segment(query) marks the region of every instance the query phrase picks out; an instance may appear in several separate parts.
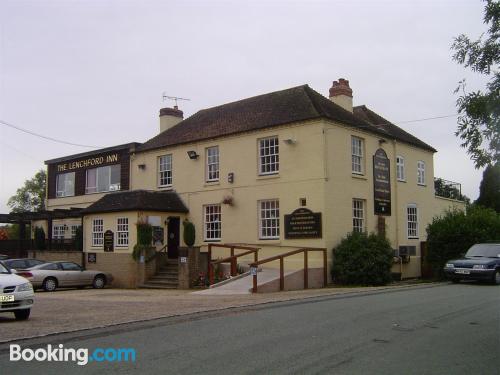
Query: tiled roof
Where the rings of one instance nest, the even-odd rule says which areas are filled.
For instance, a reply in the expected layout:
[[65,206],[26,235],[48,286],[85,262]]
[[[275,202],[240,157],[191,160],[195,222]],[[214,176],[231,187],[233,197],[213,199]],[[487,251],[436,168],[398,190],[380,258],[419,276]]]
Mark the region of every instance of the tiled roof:
[[157,191],[136,190],[132,191],[116,192],[107,194],[81,212],[84,214],[125,211],[153,211],[170,212],[187,213],[188,209],[184,204],[178,194],[172,191]]
[[308,120],[323,118],[368,131],[384,137],[395,138],[434,151],[431,147],[392,124],[385,127],[376,127],[367,116],[358,113],[354,114],[344,109],[310,88],[308,84],[296,87],[253,97],[207,109],[202,110],[171,128],[161,133],[136,148],[138,152],[188,143],[283,125]]
[[422,141],[404,130],[390,122],[381,116],[371,110],[364,105],[353,107],[353,112],[355,116],[360,118],[366,121],[380,129],[386,132],[393,138],[412,145],[434,152],[437,152],[433,147]]

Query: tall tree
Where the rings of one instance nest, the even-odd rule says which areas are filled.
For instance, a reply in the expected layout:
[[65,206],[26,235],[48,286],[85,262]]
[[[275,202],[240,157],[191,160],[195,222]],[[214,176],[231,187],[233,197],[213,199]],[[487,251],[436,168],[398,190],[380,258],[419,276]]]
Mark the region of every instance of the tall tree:
[[477,40],[472,40],[463,34],[455,38],[451,48],[454,52],[453,59],[461,65],[475,72],[488,76],[489,80],[484,91],[467,92],[465,80],[462,80],[456,90],[459,95],[457,102],[457,108],[459,113],[457,130],[455,134],[463,141],[461,146],[466,148],[473,161],[476,168],[482,167],[500,162],[500,73],[498,69],[500,58],[500,1],[485,0],[486,4],[484,10],[484,22],[488,27],[487,31]]
[[45,200],[46,182],[47,178],[45,170],[42,169],[37,172],[33,178],[26,180],[23,186],[17,190],[14,196],[10,197],[7,204],[11,209],[12,212],[40,211],[45,209]]
[[493,166],[489,166],[484,170],[483,174],[483,178],[480,185],[480,194],[476,202],[478,204],[485,207],[493,209],[498,213],[500,213],[500,163]]

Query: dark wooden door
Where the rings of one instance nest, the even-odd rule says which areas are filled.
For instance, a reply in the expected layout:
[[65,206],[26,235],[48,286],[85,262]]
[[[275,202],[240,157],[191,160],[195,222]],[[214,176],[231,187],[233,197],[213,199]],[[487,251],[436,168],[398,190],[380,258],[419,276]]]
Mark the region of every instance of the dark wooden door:
[[168,223],[167,242],[168,258],[178,258],[179,251],[180,237],[180,217],[170,217]]

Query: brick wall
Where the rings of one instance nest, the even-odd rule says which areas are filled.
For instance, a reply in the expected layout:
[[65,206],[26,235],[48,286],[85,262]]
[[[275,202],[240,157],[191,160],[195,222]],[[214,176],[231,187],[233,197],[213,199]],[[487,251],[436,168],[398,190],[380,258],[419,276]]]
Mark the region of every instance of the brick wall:
[[86,268],[90,270],[97,270],[109,273],[113,276],[113,281],[111,285],[114,287],[123,288],[134,288],[137,286],[139,279],[139,266],[129,253],[123,254],[119,254],[112,252],[114,253],[96,253],[96,263],[86,263]]

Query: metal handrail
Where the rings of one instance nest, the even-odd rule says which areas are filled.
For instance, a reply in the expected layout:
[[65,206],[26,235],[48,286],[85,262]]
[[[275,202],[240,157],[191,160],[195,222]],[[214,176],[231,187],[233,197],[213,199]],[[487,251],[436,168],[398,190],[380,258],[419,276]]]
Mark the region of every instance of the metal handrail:
[[284,258],[301,253],[304,253],[304,289],[308,289],[308,251],[318,251],[323,252],[323,270],[324,286],[328,285],[327,284],[327,253],[325,248],[302,248],[282,254],[274,256],[255,262],[249,265],[253,268],[252,272],[253,278],[253,285],[252,292],[256,294],[258,290],[257,281],[257,266],[274,261],[279,260],[280,262],[280,291],[284,291]]
[[[227,244],[208,244],[208,272],[210,285],[214,283],[214,265],[224,263],[230,262],[231,266],[231,276],[236,276],[237,272],[237,258],[248,255],[254,253],[254,262],[258,262],[258,252],[260,248]],[[230,256],[226,258],[213,261],[211,257],[213,247],[230,248]],[[235,250],[249,250],[240,254],[235,254]]]

